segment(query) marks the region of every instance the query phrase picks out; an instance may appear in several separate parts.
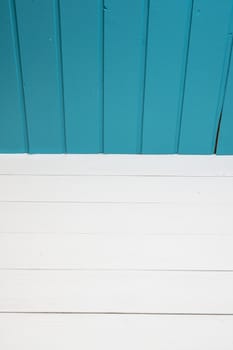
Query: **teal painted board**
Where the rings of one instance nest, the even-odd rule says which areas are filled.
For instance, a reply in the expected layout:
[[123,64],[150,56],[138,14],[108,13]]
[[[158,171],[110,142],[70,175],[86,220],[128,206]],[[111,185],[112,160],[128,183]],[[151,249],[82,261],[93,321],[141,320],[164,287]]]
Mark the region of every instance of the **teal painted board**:
[[132,153],[156,154],[167,153],[202,154],[233,154],[233,65],[232,60],[233,0],[0,0],[0,153]]
[[192,7],[192,1],[184,0],[151,0],[150,5],[148,33],[148,38],[146,70],[145,98],[144,105],[143,130],[143,144],[142,149],[143,153],[177,153],[177,140],[180,124],[180,117],[187,53],[190,24],[190,19]]
[[[230,66],[227,85],[225,95],[221,121],[218,138],[217,153],[217,154],[228,155],[232,155],[233,153],[233,55],[231,50],[231,55]],[[231,34],[231,38],[232,40],[232,36]],[[231,39],[231,43],[232,45],[232,41]]]
[[146,35],[147,10],[148,2],[145,0],[105,0],[104,23],[104,153],[140,153],[141,147],[141,132],[142,110],[143,92],[145,53]]
[[222,97],[224,84],[222,80],[225,74],[227,59],[226,55],[228,46],[228,35],[232,6],[232,0],[194,0],[190,42],[187,71],[185,86],[183,110],[180,134],[179,153],[192,154],[210,154],[214,152],[218,122],[221,111]]
[[62,108],[60,67],[59,62],[59,36],[57,20],[57,4],[56,0],[38,0],[34,1],[28,0],[16,0],[16,7],[22,65],[26,109],[28,126],[29,148],[29,153],[61,153],[65,152],[64,126],[64,120]]
[[21,70],[18,46],[17,29],[14,6],[13,2],[9,0],[1,0],[0,3],[0,153],[22,153],[27,152],[27,141],[23,95],[21,77]]
[[103,52],[103,0],[60,0],[61,20],[61,30],[63,61],[64,91],[67,146],[67,153],[95,153],[102,152],[102,131],[103,109],[103,64],[102,60]]

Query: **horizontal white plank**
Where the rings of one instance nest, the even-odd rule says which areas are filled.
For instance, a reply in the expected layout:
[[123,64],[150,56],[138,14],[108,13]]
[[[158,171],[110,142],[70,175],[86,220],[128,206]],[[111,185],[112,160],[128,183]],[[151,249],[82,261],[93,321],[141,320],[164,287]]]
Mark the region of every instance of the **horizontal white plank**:
[[233,317],[229,316],[193,316],[125,315],[90,315],[28,314],[0,314],[0,348],[6,350],[15,350],[19,349],[28,350],[49,350],[53,349],[60,350],[75,350],[79,349],[86,350],[127,350],[131,349],[138,350],[210,350],[232,350],[233,338]]
[[25,154],[21,155],[2,155],[0,157],[0,174],[31,174],[78,175],[159,175],[157,176],[165,175],[169,176],[173,175],[186,176],[233,176],[233,156],[200,155],[29,155]]
[[146,313],[176,313],[233,314],[233,272],[209,272],[171,271],[85,271],[33,270],[0,270],[0,311],[37,312],[122,312],[129,313],[133,312]]
[[0,269],[7,268],[14,269],[136,269],[141,270],[145,269],[194,270],[233,270],[233,256],[232,252],[233,242],[233,236],[178,236],[174,237],[168,236],[134,235],[115,235],[111,236],[107,235],[86,235],[72,234],[68,235],[60,234],[0,234]]
[[192,234],[232,234],[233,230],[233,222],[232,217],[233,209],[233,205],[226,205],[174,204],[124,204],[120,203],[116,204],[60,203],[12,203],[0,203],[0,233],[43,233],[47,232],[54,233],[94,233],[111,234],[115,233],[120,234],[183,234],[187,235]]
[[104,176],[0,176],[0,201],[65,201],[88,202],[166,202],[178,203],[181,202],[215,203],[233,203],[233,177],[166,177]]

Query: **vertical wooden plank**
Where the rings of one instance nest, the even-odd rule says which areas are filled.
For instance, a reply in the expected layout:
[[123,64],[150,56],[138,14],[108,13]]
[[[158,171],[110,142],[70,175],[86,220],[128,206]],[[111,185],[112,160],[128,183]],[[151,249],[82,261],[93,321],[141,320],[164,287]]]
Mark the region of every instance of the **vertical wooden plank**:
[[103,103],[102,99],[103,89],[102,63],[103,49],[103,4],[102,0],[60,0],[61,18],[62,44],[63,59],[64,89],[66,122],[67,150],[70,153],[95,153],[102,152],[102,133]]
[[105,32],[104,41],[104,153],[140,153],[141,141],[140,135],[142,112],[143,80],[144,69],[147,10],[148,5],[147,0],[105,0],[104,23],[104,28]]
[[222,81],[225,69],[228,35],[232,6],[232,0],[195,0],[194,3],[189,51],[185,88],[183,110],[180,134],[179,153],[196,154],[208,154],[213,153],[214,149],[218,122],[221,110],[221,99],[223,86]]
[[57,45],[56,4],[56,0],[39,0],[35,1],[25,0],[16,0],[16,5],[21,53],[26,107],[28,124],[29,142],[29,151],[32,153],[62,153],[65,151],[64,142],[64,132],[63,127],[64,123],[61,105],[61,88],[59,60],[59,49]]
[[25,120],[25,116],[22,85],[22,79],[18,46],[17,27],[15,16],[14,5],[11,0],[1,0],[0,3],[0,153],[11,153],[26,152],[27,150]]
[[[217,154],[226,155],[233,155],[233,62],[232,45],[231,48],[231,57],[227,84],[226,88],[223,108],[221,121],[218,138],[217,150]],[[231,46],[232,44],[232,32],[229,36],[231,40]]]
[[177,153],[177,139],[180,122],[180,112],[184,82],[185,68],[185,64],[187,56],[187,51],[192,4],[192,0],[150,0],[148,35],[147,61],[144,109],[143,128],[143,153]]

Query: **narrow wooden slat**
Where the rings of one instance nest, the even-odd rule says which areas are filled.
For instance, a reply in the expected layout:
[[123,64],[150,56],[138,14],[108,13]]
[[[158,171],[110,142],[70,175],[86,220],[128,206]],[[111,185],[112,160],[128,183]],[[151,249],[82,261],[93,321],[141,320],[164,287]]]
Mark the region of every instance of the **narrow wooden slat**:
[[158,203],[216,203],[233,204],[233,177],[228,177],[224,178],[218,177],[161,177],[125,176],[121,177],[117,176],[27,176],[4,176],[2,175],[0,179],[0,201],[35,201],[57,202],[55,201],[67,202],[71,201],[78,202],[125,202],[139,203],[143,202]]
[[214,152],[215,142],[218,122],[221,110],[221,97],[224,84],[222,81],[228,58],[226,58],[228,41],[228,34],[231,16],[232,4],[231,0],[216,1],[208,0],[194,0],[191,33],[185,89],[179,148],[179,153],[194,154],[209,154]]
[[124,235],[120,234],[112,235],[107,234],[91,235],[67,234],[35,234],[31,233],[27,234],[0,234],[0,269],[108,269],[118,269],[147,270],[151,269],[164,270],[233,270],[233,256],[232,252],[233,240],[233,236],[220,235],[216,236],[211,235],[207,236],[198,235],[194,236],[187,235],[165,236],[160,235],[156,236],[140,234],[141,235]]
[[130,349],[140,350],[145,347],[148,350],[172,350],[185,350],[208,349],[217,350],[221,349],[228,350],[232,350],[233,336],[233,318],[229,316],[186,316],[142,315],[138,316],[132,315],[66,315],[36,314],[0,314],[0,325],[1,335],[0,344],[1,348],[9,350],[14,350],[18,348],[26,350],[49,350],[53,348],[60,350],[67,348],[71,350],[75,350],[80,348],[84,350],[100,350],[98,349],[109,350]]
[[57,25],[55,1],[48,1],[44,0],[40,1],[17,0],[16,5],[22,63],[23,77],[28,126],[29,138],[29,153],[64,153],[64,123],[61,105],[60,85],[61,81],[59,61],[60,54],[59,54]]
[[144,72],[145,48],[146,25],[147,15],[147,0],[105,0],[104,25],[105,34],[104,41],[104,153],[138,153],[140,149],[141,139],[140,133],[142,113],[142,103]]
[[233,272],[197,272],[141,271],[57,271],[44,270],[40,271],[16,270],[0,270],[0,312],[85,312],[164,313],[233,314]]
[[177,153],[177,140],[180,122],[180,117],[185,69],[187,50],[189,35],[190,18],[192,6],[192,1],[182,0],[165,0],[154,1],[150,1],[148,44],[146,79],[143,132],[143,153]]
[[25,122],[25,114],[23,97],[23,90],[20,60],[19,54],[17,26],[13,2],[8,0],[2,0],[0,3],[0,153],[18,153],[27,151],[27,146]]
[[229,70],[228,81],[225,96],[220,127],[219,131],[217,149],[217,154],[233,154],[233,54],[231,53],[230,69]]
[[233,230],[232,212],[233,208],[229,205],[213,205],[209,204],[205,205],[197,204],[133,204],[121,203],[117,204],[61,203],[6,203],[2,202],[0,205],[1,218],[0,223],[0,232],[5,233],[45,233],[49,232],[54,233],[90,233],[94,234],[99,233],[114,234],[167,234],[171,235],[182,234],[187,235],[206,234],[232,234]]
[[63,63],[65,108],[67,147],[67,153],[95,153],[102,152],[102,111],[103,107],[102,100],[103,89],[102,74],[102,63],[103,55],[102,51],[103,41],[103,15],[102,0],[60,0]]
[[157,176],[209,176],[220,177],[233,176],[233,156],[223,156],[219,157],[215,155],[202,156],[174,155],[92,155],[72,155],[0,155],[0,175],[5,174],[46,175],[110,175]]

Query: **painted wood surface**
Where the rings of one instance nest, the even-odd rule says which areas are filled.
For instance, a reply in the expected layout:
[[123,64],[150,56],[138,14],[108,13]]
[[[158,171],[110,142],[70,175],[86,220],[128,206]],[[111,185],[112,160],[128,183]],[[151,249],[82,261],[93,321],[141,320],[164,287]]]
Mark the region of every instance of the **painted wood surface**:
[[158,204],[168,203],[170,204],[199,203],[203,205],[212,204],[216,204],[233,205],[233,177],[206,177],[202,178],[194,177],[165,177],[121,176],[61,176],[32,176],[20,175],[16,176],[2,175],[0,180],[0,201],[60,202],[87,203],[142,203],[147,204],[151,203]]
[[[233,55],[231,50],[231,58],[229,68],[229,72],[227,84],[226,89],[224,104],[223,106],[221,118],[221,122],[219,126],[218,142],[217,147],[217,154],[221,155],[224,154],[233,154]],[[232,44],[232,32],[230,36],[231,42],[231,46]]]
[[208,235],[201,234],[191,235],[187,234],[167,235],[147,235],[142,232],[137,234],[110,234],[110,232],[105,234],[84,234],[55,233],[20,233],[20,226],[19,230],[16,234],[0,233],[0,269],[26,269],[31,270],[40,269],[47,270],[68,269],[72,270],[76,269],[91,270],[136,270],[140,271],[149,270],[153,271],[158,270],[168,270],[172,271],[183,270],[192,270],[207,271],[220,270],[233,271],[233,256],[232,252],[233,240],[233,236],[221,234],[217,235],[210,234]]
[[165,0],[154,1],[150,1],[148,31],[148,40],[145,85],[143,125],[143,132],[142,153],[177,153],[177,145],[181,114],[183,88],[185,76],[185,70],[187,55],[190,26],[190,21],[192,10],[192,1],[182,0]]
[[104,149],[105,153],[140,153],[141,149],[141,136],[142,120],[144,72],[146,45],[146,30],[148,18],[148,0],[108,0],[105,1],[104,22],[104,105]]
[[102,152],[103,148],[102,141],[102,131],[103,109],[102,103],[103,87],[103,15],[102,0],[61,0],[60,3],[61,38],[62,44],[61,50],[62,54],[64,89],[64,107],[65,119],[66,151],[69,153],[97,153]]
[[57,10],[55,2],[45,0],[35,1],[21,0],[16,2],[16,16],[18,25],[19,41],[22,64],[22,73],[28,129],[29,153],[64,153],[64,118],[61,107],[61,81],[59,59],[60,42],[58,38],[57,17]]
[[0,311],[5,312],[75,312],[106,313],[156,313],[189,314],[233,314],[233,272],[209,271],[140,271],[74,270],[0,270]]
[[187,350],[208,349],[217,350],[221,349],[228,350],[232,350],[233,336],[233,317],[229,316],[212,316],[162,315],[113,315],[41,314],[0,314],[1,345],[3,349],[12,350],[18,349],[31,350],[46,350],[53,349],[62,350],[67,349],[74,350],[78,349],[87,350],[95,350],[104,349],[121,350],[131,349],[140,350],[143,348],[149,350],[172,350]]
[[206,0],[195,0],[194,3],[191,26],[189,49],[184,95],[179,145],[178,153],[199,154],[209,154],[214,153],[218,122],[220,117],[222,105],[222,95],[224,92],[225,72],[229,53],[228,46],[231,12],[233,4],[231,0],[218,1]]
[[15,154],[0,154],[0,175],[45,175],[86,175],[90,176],[103,175],[125,176],[126,175],[139,176],[170,177],[174,176],[187,177],[233,177],[233,156],[223,156],[219,157],[215,155],[128,155],[83,154],[55,155],[45,154],[41,155]]
[[149,154],[165,153],[206,154],[232,154],[231,137],[232,133],[231,102],[232,88],[229,64],[232,45],[232,0],[185,0],[179,1],[165,0],[104,0],[67,0],[1,0],[1,26],[0,47],[1,51],[0,112],[0,153],[138,153]]
[[23,85],[22,78],[22,70],[19,50],[18,33],[15,12],[15,5],[7,0],[0,1],[0,67],[0,146],[0,153],[23,153],[28,151],[27,139],[26,116]]
[[103,348],[124,349],[128,348],[185,349],[219,348],[232,349],[233,296],[233,246],[232,157],[203,156],[75,155],[17,155],[1,155],[0,160],[0,287],[0,348],[14,350],[19,347],[24,349],[81,348],[86,350]]
[[134,235],[142,233],[152,235],[162,234],[166,235],[193,234],[191,235],[226,234],[232,235],[233,230],[233,222],[232,217],[233,205],[219,204],[181,203],[111,203],[74,203],[70,202],[66,203],[57,202],[53,203],[45,202],[24,202],[0,202],[1,221],[0,230],[1,233],[53,233],[112,234],[130,234]]

